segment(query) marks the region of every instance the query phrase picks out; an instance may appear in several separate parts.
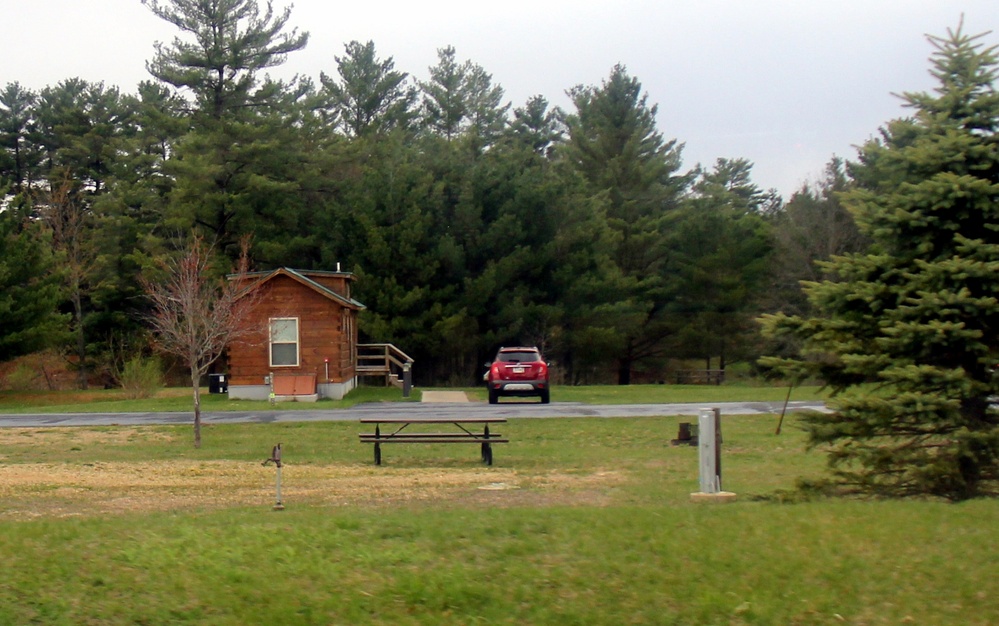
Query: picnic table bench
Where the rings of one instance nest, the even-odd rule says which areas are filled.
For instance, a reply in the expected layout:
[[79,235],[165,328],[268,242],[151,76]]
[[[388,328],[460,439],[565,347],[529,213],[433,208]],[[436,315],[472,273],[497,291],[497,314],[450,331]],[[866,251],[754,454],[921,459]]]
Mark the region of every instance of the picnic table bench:
[[[493,461],[492,444],[510,442],[497,433],[490,433],[489,424],[506,422],[505,418],[488,417],[480,418],[361,418],[360,424],[375,424],[375,433],[359,433],[361,443],[374,443],[374,459],[376,465],[381,465],[381,445],[388,443],[480,443],[482,461],[491,466]],[[412,426],[451,424],[455,429],[443,432],[428,432],[424,430],[408,429]],[[390,427],[389,432],[382,432],[381,425],[396,426],[393,431]],[[479,432],[476,427],[483,428]]]

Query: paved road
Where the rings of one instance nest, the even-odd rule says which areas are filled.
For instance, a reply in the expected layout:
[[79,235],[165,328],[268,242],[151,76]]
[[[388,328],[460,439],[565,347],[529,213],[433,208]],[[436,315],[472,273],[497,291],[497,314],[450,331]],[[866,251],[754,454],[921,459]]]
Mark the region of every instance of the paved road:
[[[273,409],[250,412],[203,412],[203,423],[262,423],[328,421],[355,421],[365,417],[406,417],[419,418],[442,417],[481,417],[492,416],[509,418],[588,417],[682,416],[696,416],[701,408],[719,407],[724,415],[749,415],[781,412],[783,402],[740,402],[673,404],[597,405],[579,403],[559,402],[543,405],[533,402],[502,402],[496,406],[483,403],[367,403],[346,409],[328,410],[298,410],[279,406]],[[128,413],[106,414],[82,413],[0,415],[0,427],[21,427],[186,424],[192,421],[192,412],[172,413]],[[824,402],[797,401],[789,403],[788,411],[811,410],[825,411]]]

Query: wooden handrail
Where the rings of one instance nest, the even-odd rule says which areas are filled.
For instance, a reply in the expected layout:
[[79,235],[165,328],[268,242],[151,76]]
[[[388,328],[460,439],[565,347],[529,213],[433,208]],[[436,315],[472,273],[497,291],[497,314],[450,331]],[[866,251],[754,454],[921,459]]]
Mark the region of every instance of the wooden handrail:
[[[392,344],[388,343],[373,343],[371,344],[358,344],[357,346],[358,350],[365,348],[376,348],[384,350],[386,354],[393,354],[397,355],[407,362],[413,363],[414,359]],[[367,355],[371,357],[375,355]]]
[[[392,344],[386,343],[377,343],[375,344],[357,344],[356,356],[357,372],[361,375],[384,375],[386,384],[390,384],[393,376],[400,378],[404,375],[405,369],[415,361],[402,351]],[[362,362],[369,363],[362,366]],[[370,351],[365,355],[364,351]]]

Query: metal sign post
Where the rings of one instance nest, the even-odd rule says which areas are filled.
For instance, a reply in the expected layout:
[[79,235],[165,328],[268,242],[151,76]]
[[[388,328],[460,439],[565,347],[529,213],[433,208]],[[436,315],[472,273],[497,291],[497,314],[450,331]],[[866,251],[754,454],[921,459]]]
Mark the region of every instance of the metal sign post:
[[281,455],[281,445],[280,443],[273,447],[271,457],[263,462],[262,465],[266,466],[268,464],[273,462],[276,467],[276,502],[272,510],[283,510],[284,508],[282,501],[281,490],[281,470],[282,466]]
[[723,502],[734,500],[735,494],[730,492],[722,491],[721,474],[721,440],[720,424],[721,420],[720,409],[714,408],[700,409],[698,424],[699,476],[699,483],[700,491],[690,495],[694,501]]
[[708,494],[720,492],[720,479],[717,464],[718,459],[716,434],[716,415],[713,409],[702,409],[699,414],[699,478],[700,492]]

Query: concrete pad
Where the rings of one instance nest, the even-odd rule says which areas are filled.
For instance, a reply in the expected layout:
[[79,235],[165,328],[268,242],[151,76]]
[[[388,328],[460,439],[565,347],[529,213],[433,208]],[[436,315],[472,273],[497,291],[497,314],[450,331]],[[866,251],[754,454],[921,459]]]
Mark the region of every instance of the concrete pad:
[[719,503],[717,504],[734,502],[736,499],[736,494],[732,492],[720,491],[722,492],[709,493],[699,492],[691,493],[691,501],[698,503]]
[[465,403],[470,401],[464,392],[451,391],[422,391],[422,402],[427,403]]

